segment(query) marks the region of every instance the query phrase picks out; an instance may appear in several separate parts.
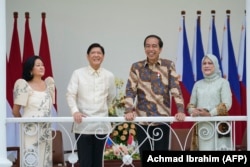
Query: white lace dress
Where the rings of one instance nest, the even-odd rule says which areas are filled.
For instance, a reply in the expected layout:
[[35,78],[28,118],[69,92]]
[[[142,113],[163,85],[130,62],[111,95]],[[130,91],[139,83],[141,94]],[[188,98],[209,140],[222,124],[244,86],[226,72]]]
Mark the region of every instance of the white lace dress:
[[[29,167],[47,167],[52,166],[52,154],[51,125],[50,123],[21,123],[21,142],[20,147],[21,151],[20,156],[21,162],[21,166],[24,167],[28,166]],[[14,89],[14,103],[23,106],[23,112],[22,117],[51,117],[51,109],[54,102],[55,96],[55,86],[53,78],[49,77],[45,79],[47,87],[45,91],[37,91],[32,89],[24,79],[18,79],[15,84]]]

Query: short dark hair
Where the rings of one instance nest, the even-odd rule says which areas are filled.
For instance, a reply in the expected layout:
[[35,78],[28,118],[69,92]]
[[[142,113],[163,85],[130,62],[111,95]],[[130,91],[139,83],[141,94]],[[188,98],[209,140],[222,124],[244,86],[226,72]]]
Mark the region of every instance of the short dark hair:
[[163,46],[163,41],[162,40],[159,36],[152,34],[150,35],[149,35],[145,38],[144,43],[144,48],[146,44],[146,40],[149,38],[154,37],[152,38],[157,38],[158,40],[158,44],[161,49]]
[[104,47],[102,46],[98,43],[94,43],[90,45],[87,50],[87,54],[89,54],[92,49],[97,47],[100,48],[104,56],[105,52]]
[[33,56],[28,57],[26,61],[24,62],[23,67],[22,78],[26,80],[27,81],[28,81],[32,80],[34,76],[31,74],[31,72],[35,64],[35,62],[38,58],[39,59],[42,61],[41,57],[36,55],[31,55]]

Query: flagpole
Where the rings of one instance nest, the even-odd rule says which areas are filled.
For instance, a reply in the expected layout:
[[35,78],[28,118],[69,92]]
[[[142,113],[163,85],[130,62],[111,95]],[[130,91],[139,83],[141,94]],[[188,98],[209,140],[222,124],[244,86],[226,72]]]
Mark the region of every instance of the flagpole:
[[204,56],[204,52],[202,39],[201,26],[201,12],[199,9],[197,12],[197,17],[195,29],[194,33],[193,46],[192,60],[192,64],[194,76],[194,81],[197,81],[203,78],[203,75],[201,69],[201,63],[202,59]]
[[[182,92],[184,103],[185,107],[186,106],[189,100],[191,91],[194,81],[193,72],[187,73],[183,72],[192,69],[192,65],[189,48],[188,42],[185,25],[185,16],[186,12],[183,10],[181,13],[180,24],[179,29],[178,44],[177,53],[176,68],[176,72],[177,72],[180,85]],[[174,128],[189,128],[191,127],[193,123],[175,123],[171,125]],[[171,113],[174,115],[177,111],[177,109],[175,101],[172,96],[171,101]],[[188,114],[186,109],[184,113]]]
[[198,23],[200,26],[200,22],[201,12],[199,9],[197,12],[198,19],[197,17]]
[[[241,95],[239,77],[238,79],[237,65],[236,63],[234,49],[232,41],[230,24],[231,20],[230,16],[231,12],[230,10],[226,10],[226,17],[224,30],[223,35],[222,54],[222,64],[224,77],[229,81],[232,93],[232,105],[229,111],[230,116],[231,115],[241,115]],[[236,134],[235,139],[236,145],[240,145],[242,142],[242,140],[244,133],[242,129],[243,125],[242,122],[236,122],[237,132],[237,136]]]
[[223,77],[223,71],[222,66],[220,53],[218,44],[217,35],[216,27],[215,22],[215,16],[216,12],[215,10],[211,10],[211,16],[212,16],[209,29],[209,35],[208,44],[207,53],[210,53],[215,55],[218,59],[219,64],[222,75]]
[[25,25],[24,38],[23,53],[23,59],[22,59],[23,61],[22,62],[24,63],[28,57],[32,56],[33,54],[34,56],[34,52],[32,39],[30,30],[29,26],[29,22],[30,16],[29,12],[25,12]]
[[[231,11],[230,10],[226,10],[226,12],[228,23],[230,23],[230,17]],[[227,28],[228,28],[228,27],[227,26]]]
[[1,63],[0,67],[2,67],[0,71],[2,78],[0,82],[0,90],[1,94],[0,99],[0,105],[2,113],[1,111],[0,114],[0,130],[1,128],[0,135],[3,137],[0,137],[0,166],[3,167],[9,167],[13,164],[7,159],[6,142],[6,92],[6,52],[6,7],[5,0],[0,0],[0,24],[3,26],[0,26],[0,36],[5,40],[0,40],[0,47],[1,45],[0,54],[0,63]]
[[[246,47],[247,45],[246,50],[246,64],[248,64],[250,63],[250,57],[249,59],[250,53],[250,51],[248,45],[249,47],[250,41],[250,33],[249,29],[250,25],[250,0],[246,0],[246,28],[247,26],[246,31]],[[250,91],[249,87],[250,83],[250,77],[246,77],[247,93],[247,104],[250,104]],[[246,127],[249,127],[250,121],[250,112],[249,105],[247,105],[247,125]],[[247,149],[249,152],[250,148],[250,133],[247,133]],[[248,65],[246,67],[246,71],[248,71],[250,70],[250,66]],[[248,132],[250,130],[247,128]]]

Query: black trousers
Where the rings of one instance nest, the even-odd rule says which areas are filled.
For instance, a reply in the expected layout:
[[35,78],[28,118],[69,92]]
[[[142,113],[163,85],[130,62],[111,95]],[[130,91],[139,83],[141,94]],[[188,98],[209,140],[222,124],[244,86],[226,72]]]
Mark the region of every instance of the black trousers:
[[77,140],[80,135],[79,141],[78,139],[77,143],[78,157],[80,165],[80,167],[102,167],[103,159],[103,154],[105,142],[105,136],[107,135],[98,135],[97,134],[98,138],[94,135],[79,134],[75,134],[75,137]]
[[[169,132],[170,130],[168,126],[164,124],[160,124],[162,125],[152,126],[148,126],[142,125],[142,127],[136,125],[137,135],[138,145],[142,144],[139,149],[140,155],[141,160],[142,158],[142,154],[144,150],[159,150],[168,151],[169,147]],[[148,134],[150,137],[147,136],[147,132]],[[158,133],[158,137],[157,135]]]

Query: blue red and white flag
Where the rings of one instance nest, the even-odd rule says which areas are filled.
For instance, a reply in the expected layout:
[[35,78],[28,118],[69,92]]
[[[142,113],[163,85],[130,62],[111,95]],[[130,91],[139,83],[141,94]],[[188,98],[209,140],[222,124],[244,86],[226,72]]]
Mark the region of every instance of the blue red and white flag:
[[[232,106],[230,110],[229,111],[229,115],[241,115],[241,103],[240,86],[238,76],[238,72],[236,63],[235,58],[234,50],[231,37],[230,24],[230,15],[228,12],[227,15],[225,22],[223,35],[222,48],[222,53],[221,55],[222,61],[223,77],[227,79],[229,81],[232,93]],[[242,130],[242,126],[241,122],[236,122],[237,131],[236,140],[236,145],[241,144],[242,136],[243,135]]]
[[195,32],[194,35],[193,45],[192,62],[192,67],[194,75],[194,81],[197,81],[203,78],[203,76],[201,68],[201,63],[202,59],[204,56],[204,52],[202,38],[200,26],[200,20],[201,14],[198,14],[196,22]]
[[106,141],[106,143],[105,147],[107,148],[111,148],[113,144],[113,142],[111,138],[109,136]]
[[210,21],[209,32],[208,43],[207,54],[212,54],[216,56],[217,57],[220,68],[222,74],[223,76],[223,72],[222,68],[220,52],[218,44],[217,35],[217,33],[215,23],[215,13],[212,13],[212,17]]
[[[185,17],[183,14],[180,20],[179,34],[178,45],[178,52],[177,56],[176,69],[177,73],[179,76],[179,80],[184,100],[184,104],[186,107],[189,102],[190,98],[190,97],[194,83],[194,79],[190,54],[189,49],[188,41],[186,32],[185,23]],[[192,122],[180,123],[175,122],[172,126],[174,128],[189,128],[192,126]],[[171,110],[173,116],[177,111],[175,102],[172,100],[171,106]],[[187,111],[185,111],[186,113],[187,115]]]

